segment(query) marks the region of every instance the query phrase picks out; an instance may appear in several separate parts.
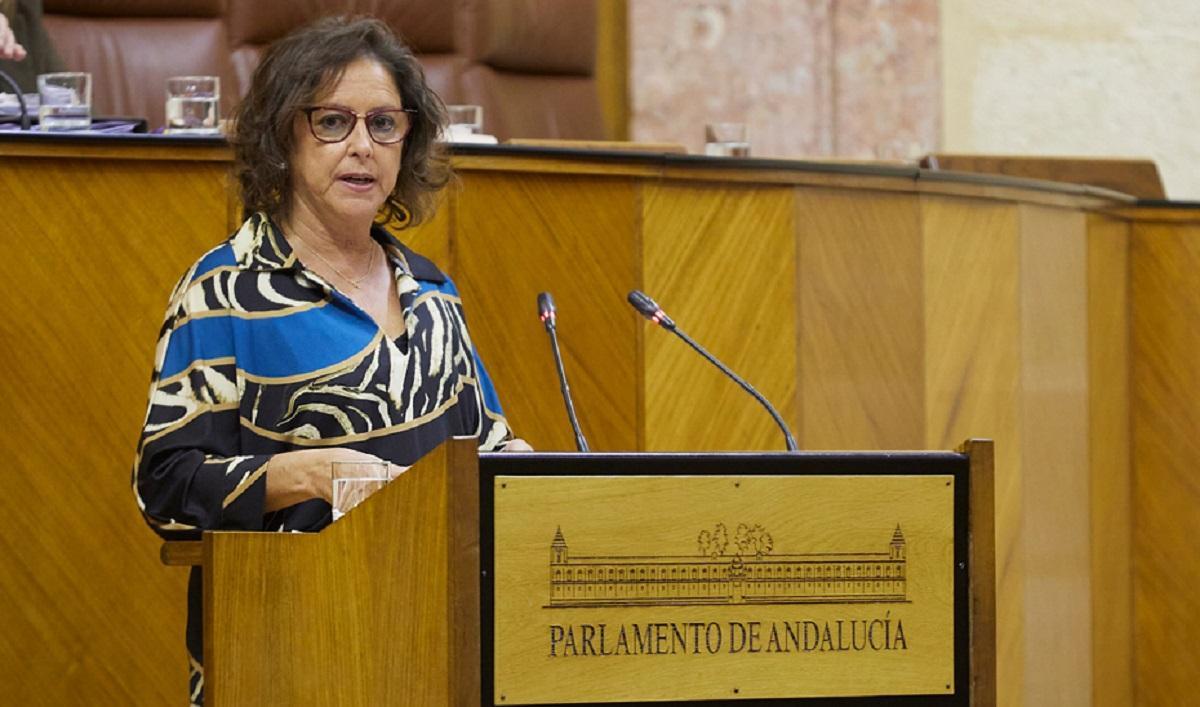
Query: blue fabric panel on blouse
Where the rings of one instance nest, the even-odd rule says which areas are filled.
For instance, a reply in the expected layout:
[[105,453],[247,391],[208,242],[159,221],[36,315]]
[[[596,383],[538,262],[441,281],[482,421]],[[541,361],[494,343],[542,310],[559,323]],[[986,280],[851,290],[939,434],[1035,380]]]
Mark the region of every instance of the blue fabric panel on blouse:
[[164,379],[182,372],[196,360],[236,356],[240,369],[251,376],[274,378],[306,374],[334,365],[361,352],[376,337],[377,329],[371,321],[344,310],[335,303],[285,316],[251,319],[223,316],[194,319],[184,324],[172,334],[161,375]]
[[229,335],[229,318],[227,315],[191,320],[171,333],[163,363],[163,368],[160,374],[160,378],[168,378],[184,371],[196,361],[234,357],[234,342]]
[[418,280],[419,289],[419,293],[423,294],[431,292],[438,292],[456,297],[460,297],[458,290],[452,281],[448,279],[441,283],[425,280]]
[[239,367],[248,374],[259,377],[284,377],[310,373],[337,364],[361,352],[379,333],[377,326],[368,317],[345,310],[341,304],[335,301],[324,307],[312,309],[282,317],[234,320],[234,335],[237,341]]
[[194,281],[210,271],[220,267],[229,267],[233,266],[237,263],[232,246],[226,244],[211,251],[199,261],[192,279]]
[[483,363],[476,350],[474,355],[479,382],[485,407],[492,412],[498,415],[502,415],[503,411],[500,404],[497,392]]

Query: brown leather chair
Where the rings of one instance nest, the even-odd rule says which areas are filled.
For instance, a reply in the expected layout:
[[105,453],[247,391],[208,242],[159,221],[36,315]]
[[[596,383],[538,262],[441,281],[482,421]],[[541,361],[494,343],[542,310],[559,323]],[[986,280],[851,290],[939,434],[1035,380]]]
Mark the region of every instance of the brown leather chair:
[[477,103],[485,107],[485,131],[501,137],[536,137],[570,139],[599,139],[604,137],[603,119],[596,79],[596,8],[593,0],[476,0],[467,4],[473,9],[460,15],[459,31],[469,59],[461,76],[462,102]]
[[454,3],[430,1],[378,2],[354,2],[350,0],[303,0],[299,2],[256,2],[252,0],[229,0],[227,13],[231,58],[237,78],[236,95],[243,96],[266,45],[294,29],[320,17],[349,12],[373,15],[384,21],[405,39],[422,61],[430,84],[447,103],[458,102],[457,78],[467,59],[456,50],[455,13]]
[[343,13],[371,14],[385,21],[411,45],[423,64],[430,84],[446,103],[477,103],[485,108],[485,131],[504,139],[511,137],[578,139],[603,139],[604,127],[596,76],[596,0],[295,0],[291,2],[262,2],[258,0],[45,0],[45,23],[67,67],[93,73],[93,114],[147,117],[152,129],[164,123],[165,80],[172,75],[202,74],[222,77],[222,112],[226,116],[243,93],[267,43],[320,16]]

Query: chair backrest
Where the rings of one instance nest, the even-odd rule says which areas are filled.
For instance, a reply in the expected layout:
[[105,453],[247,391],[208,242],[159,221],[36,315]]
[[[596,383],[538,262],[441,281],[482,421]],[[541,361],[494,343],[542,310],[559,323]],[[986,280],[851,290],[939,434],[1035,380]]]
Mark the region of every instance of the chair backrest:
[[154,128],[164,122],[165,80],[172,75],[202,74],[222,77],[222,112],[227,116],[238,98],[244,94],[264,48],[272,41],[318,17],[336,14],[370,14],[383,20],[409,43],[425,68],[428,81],[446,103],[474,103],[485,107],[485,131],[500,137],[603,139],[603,118],[596,76],[596,0],[295,0],[288,2],[261,2],[257,0],[45,0],[45,24],[68,68],[92,72],[95,115],[144,116]]

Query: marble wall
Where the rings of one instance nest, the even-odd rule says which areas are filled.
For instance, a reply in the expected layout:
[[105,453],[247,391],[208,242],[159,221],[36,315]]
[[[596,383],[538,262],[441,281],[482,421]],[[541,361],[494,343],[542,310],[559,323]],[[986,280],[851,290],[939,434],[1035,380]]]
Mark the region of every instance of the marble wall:
[[702,152],[705,123],[723,121],[744,122],[749,125],[753,156],[895,159],[919,155],[940,145],[941,89],[937,0],[629,0],[630,134],[635,141],[683,143],[692,153]]

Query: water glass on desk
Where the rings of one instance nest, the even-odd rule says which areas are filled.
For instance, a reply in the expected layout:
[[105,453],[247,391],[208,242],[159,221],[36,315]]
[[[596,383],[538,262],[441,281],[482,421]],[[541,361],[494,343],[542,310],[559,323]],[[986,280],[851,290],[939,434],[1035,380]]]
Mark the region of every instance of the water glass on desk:
[[705,127],[705,155],[712,156],[737,157],[750,157],[750,145],[747,126],[743,123],[730,122],[709,123]]
[[368,497],[385,486],[391,478],[391,465],[386,462],[332,462],[332,520],[335,522]]
[[91,74],[82,72],[60,72],[38,75],[37,80],[39,99],[38,115],[40,131],[86,130],[91,125]]
[[482,133],[483,121],[483,108],[478,105],[447,105],[448,124],[445,131],[444,140],[450,142],[462,142],[471,141],[473,136]]
[[166,97],[166,120],[165,133],[173,135],[220,135],[219,105],[220,95],[220,82],[217,76],[180,76],[167,79]]

